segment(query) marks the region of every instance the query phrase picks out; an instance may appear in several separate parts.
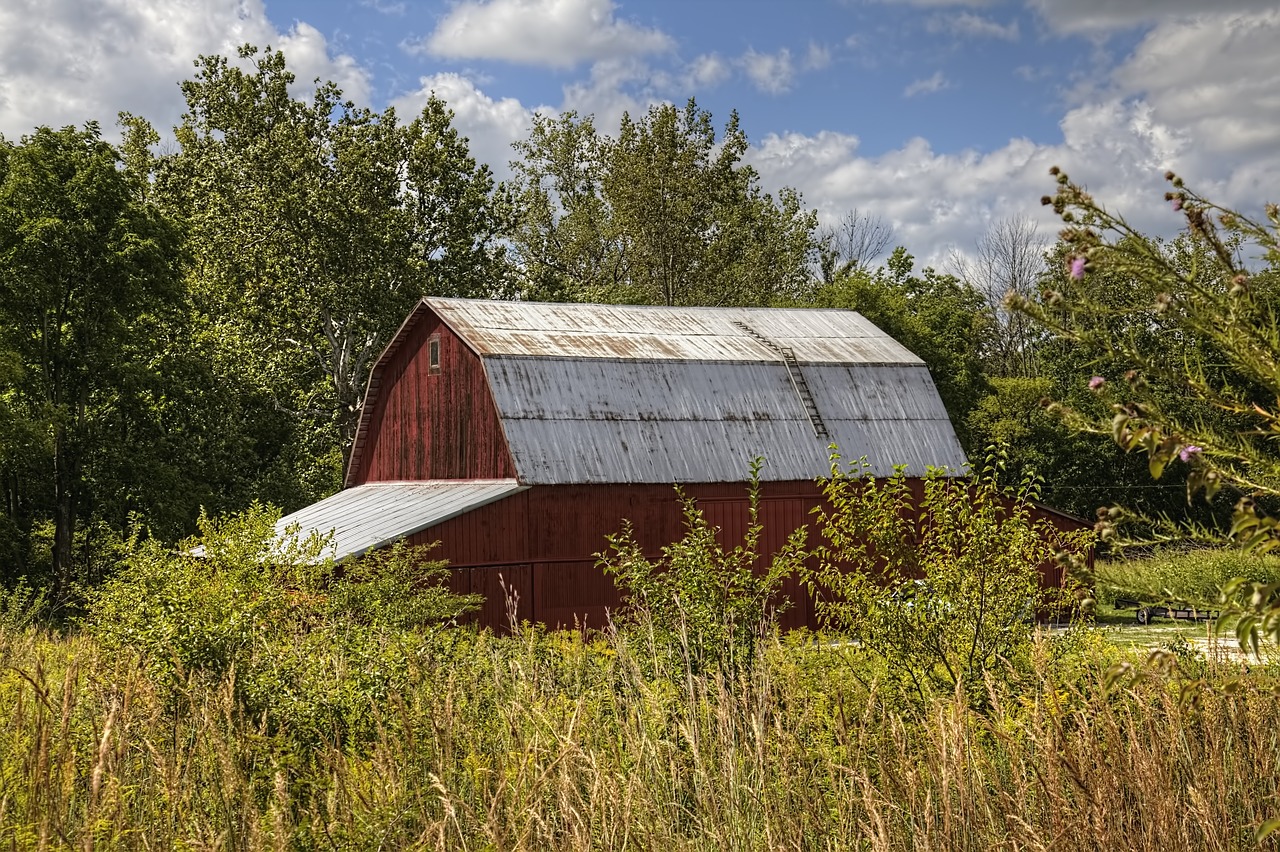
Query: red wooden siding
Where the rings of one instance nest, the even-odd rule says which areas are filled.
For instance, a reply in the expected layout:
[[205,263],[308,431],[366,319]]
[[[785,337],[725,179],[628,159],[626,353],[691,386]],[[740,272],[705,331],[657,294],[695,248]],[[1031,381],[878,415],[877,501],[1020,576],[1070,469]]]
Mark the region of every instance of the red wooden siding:
[[[620,532],[625,518],[631,520],[635,536],[647,555],[657,558],[663,546],[679,538],[683,531],[683,512],[673,487],[668,485],[576,485],[568,486],[538,486],[447,521],[410,537],[411,544],[442,543],[434,554],[454,565],[453,589],[492,595],[477,621],[499,631],[506,627],[506,615],[496,577],[499,572],[520,594],[519,616],[557,627],[601,627],[621,600],[616,586],[598,565],[595,555],[607,549],[606,536]],[[791,531],[809,522],[808,510],[820,500],[816,486],[812,482],[764,483],[761,518],[766,527],[759,548],[766,556],[781,548]],[[731,544],[741,540],[747,517],[746,484],[696,484],[684,488],[703,510],[710,523],[724,527],[723,537]],[[793,601],[781,618],[784,628],[811,626],[812,608],[797,580],[791,579],[782,592]]]
[[[480,358],[430,311],[408,333],[408,337],[380,369],[378,397],[367,430],[366,443],[352,485],[373,481],[444,479],[490,479],[513,478],[515,473]],[[430,339],[439,334],[440,370],[434,372],[429,365]]]

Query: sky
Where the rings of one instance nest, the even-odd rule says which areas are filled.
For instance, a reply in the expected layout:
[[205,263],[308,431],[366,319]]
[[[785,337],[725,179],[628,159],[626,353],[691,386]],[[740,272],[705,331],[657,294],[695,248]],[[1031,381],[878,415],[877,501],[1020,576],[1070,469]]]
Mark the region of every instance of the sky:
[[735,109],[752,144],[748,156],[767,190],[791,186],[829,223],[851,209],[889,221],[899,242],[925,262],[941,266],[956,252],[967,253],[994,221],[1030,216],[1050,242],[1057,227],[1038,199],[1054,189],[1047,169],[1056,164],[1146,232],[1173,234],[1180,219],[1163,200],[1165,171],[1171,169],[1212,199],[1251,210],[1280,197],[1280,3],[1275,0],[755,0],[26,0],[0,0],[0,134],[15,140],[39,125],[62,126],[96,120],[115,137],[115,114],[124,109],[170,129],[183,113],[179,86],[199,54],[232,54],[240,43],[281,48],[301,82],[332,78],[356,103],[412,117],[433,91],[449,103],[476,156],[501,178],[509,174],[510,144],[526,136],[533,114],[576,110],[606,132],[654,103],[696,100],[721,125]]

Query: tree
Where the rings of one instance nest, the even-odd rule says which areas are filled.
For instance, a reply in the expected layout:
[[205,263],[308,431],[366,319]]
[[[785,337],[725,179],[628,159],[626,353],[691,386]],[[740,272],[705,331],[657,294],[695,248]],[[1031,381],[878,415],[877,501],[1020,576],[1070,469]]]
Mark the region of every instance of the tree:
[[966,449],[982,449],[972,445],[969,432],[969,415],[990,391],[983,369],[983,356],[993,323],[983,297],[955,276],[941,274],[928,267],[918,275],[913,272],[914,258],[899,246],[884,267],[873,272],[865,269],[848,269],[818,289],[810,303],[822,307],[856,310],[926,362],[954,427]]
[[38,436],[44,453],[23,453],[29,464],[34,461],[51,490],[53,601],[62,601],[72,581],[72,541],[85,503],[91,458],[112,437],[104,425],[121,413],[135,386],[151,375],[143,337],[152,317],[170,309],[179,299],[177,234],[143,197],[144,177],[121,168],[121,155],[100,137],[99,127],[89,123],[84,130],[40,128],[17,144],[0,142],[0,326],[0,352],[7,353],[10,370],[3,396],[27,441]]
[[1031,378],[1037,376],[1036,346],[1043,336],[1042,329],[1021,312],[1007,310],[1003,304],[1010,294],[1020,298],[1031,298],[1037,293],[1040,278],[1046,272],[1045,249],[1034,221],[1024,217],[1012,217],[995,222],[977,243],[974,260],[956,254],[954,261],[960,275],[985,296],[996,323],[994,333],[988,339],[988,371],[994,376]]
[[802,210],[798,192],[784,188],[776,199],[760,190],[756,170],[740,163],[748,144],[733,113],[718,140],[710,115],[690,100],[684,109],[658,104],[639,120],[625,114],[616,139],[599,135],[592,120],[569,112],[558,117],[536,117],[530,137],[516,145],[516,187],[524,214],[513,239],[527,298],[679,305],[764,304],[805,291],[814,244],[815,216]]
[[894,232],[892,224],[878,215],[865,213],[854,208],[847,211],[836,224],[822,227],[818,233],[820,274],[823,283],[830,283],[837,278],[868,267],[871,262],[882,255],[893,244]]
[[372,363],[413,304],[424,295],[496,296],[504,291],[503,209],[490,172],[469,156],[467,142],[451,125],[452,113],[434,95],[414,122],[401,126],[393,109],[377,114],[346,101],[333,83],[319,84],[309,103],[290,95],[294,78],[282,53],[245,46],[239,56],[253,65],[247,72],[220,57],[200,57],[197,76],[181,85],[189,108],[176,132],[180,151],[159,164],[158,190],[164,204],[185,223],[194,259],[191,284],[198,308],[226,340],[237,342],[236,360],[259,375],[280,408],[329,433],[328,444],[346,456],[358,422],[364,388]]

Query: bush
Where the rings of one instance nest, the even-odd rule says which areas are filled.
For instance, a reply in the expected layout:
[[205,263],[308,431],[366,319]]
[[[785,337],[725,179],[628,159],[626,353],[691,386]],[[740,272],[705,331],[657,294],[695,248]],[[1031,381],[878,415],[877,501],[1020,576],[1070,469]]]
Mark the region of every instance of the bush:
[[1147,557],[1113,560],[1097,563],[1094,574],[1098,599],[1109,604],[1121,596],[1152,604],[1182,602],[1206,608],[1216,607],[1220,603],[1221,589],[1236,578],[1243,578],[1251,582],[1270,583],[1280,581],[1280,557],[1249,554],[1235,548],[1176,549],[1162,547]]
[[366,728],[369,702],[384,699],[403,678],[422,637],[421,629],[446,623],[479,603],[475,597],[451,595],[443,586],[445,564],[426,561],[422,550],[401,545],[338,565],[323,557],[324,537],[276,536],[277,513],[256,506],[243,514],[200,521],[201,534],[172,551],[155,541],[133,541],[120,571],[91,596],[86,626],[109,648],[140,651],[149,677],[172,703],[194,684],[230,683],[237,703],[250,715],[263,717],[272,729],[288,729],[302,739],[338,737]]
[[766,560],[759,552],[759,541],[763,528],[759,521],[759,472],[762,462],[756,459],[752,466],[749,493],[749,522],[743,541],[726,549],[693,500],[683,495],[685,533],[682,539],[664,548],[657,562],[646,558],[628,523],[621,534],[609,538],[609,551],[598,556],[604,570],[615,577],[625,594],[619,622],[627,628],[642,628],[669,663],[679,662],[678,670],[686,666],[694,673],[708,669],[734,674],[753,665],[759,637],[772,631],[778,613],[789,602],[777,600],[782,581],[796,570],[803,557],[804,529],[794,532],[786,548]]
[[964,691],[975,705],[987,701],[986,678],[1002,679],[1025,662],[1037,613],[1059,603],[1060,590],[1041,588],[1039,567],[1054,562],[1062,552],[1086,549],[1090,534],[1061,534],[1047,521],[1033,521],[1028,502],[1034,483],[1026,482],[1019,491],[1006,496],[989,475],[951,479],[942,471],[929,471],[918,494],[902,468],[887,480],[875,480],[865,463],[843,471],[837,455],[824,491],[828,508],[816,511],[822,543],[815,551],[816,561],[803,568],[804,579],[817,598],[817,613],[825,626],[848,636],[864,654],[878,661],[890,686],[921,703],[935,690]]

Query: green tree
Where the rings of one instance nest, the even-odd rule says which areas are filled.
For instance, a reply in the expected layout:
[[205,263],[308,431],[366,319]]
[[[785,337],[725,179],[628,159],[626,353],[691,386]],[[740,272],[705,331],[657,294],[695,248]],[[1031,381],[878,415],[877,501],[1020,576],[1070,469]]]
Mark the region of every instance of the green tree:
[[914,259],[901,246],[895,250],[885,266],[873,271],[849,266],[817,289],[810,303],[820,306],[857,311],[926,362],[951,420],[966,449],[975,450],[969,431],[969,415],[990,391],[984,371],[983,352],[994,323],[982,296],[955,276],[941,274],[928,267],[919,274],[913,272]]
[[678,305],[759,305],[802,294],[809,285],[811,261],[816,251],[816,216],[803,210],[798,192],[784,188],[776,199],[760,189],[756,170],[740,162],[749,145],[734,113],[718,138],[709,113],[690,101],[682,110],[670,105],[653,106],[640,120],[625,114],[616,139],[599,134],[592,119],[571,114],[536,118],[529,138],[517,144],[516,187],[523,216],[512,240],[524,280],[524,296],[537,299]]
[[308,428],[326,431],[325,444],[345,454],[355,433],[366,380],[373,362],[412,305],[424,295],[494,296],[504,292],[505,254],[498,240],[504,229],[503,207],[487,167],[475,163],[445,104],[433,96],[417,119],[403,126],[391,108],[379,114],[346,101],[333,83],[318,84],[310,102],[292,96],[293,76],[282,53],[245,46],[239,56],[253,63],[247,72],[219,56],[199,58],[197,75],[181,85],[189,108],[176,132],[180,151],[159,163],[157,189],[164,204],[184,222],[193,259],[190,278],[196,306],[212,330],[234,345],[234,360],[257,375],[279,409],[294,413]]
[[125,400],[151,373],[145,336],[153,318],[171,310],[180,295],[176,233],[144,198],[145,177],[122,168],[120,152],[100,138],[99,127],[90,123],[84,130],[40,128],[17,143],[0,142],[0,333],[10,369],[3,395],[10,418],[23,421],[19,432],[29,441],[38,437],[41,446],[23,454],[25,474],[35,467],[48,488],[53,527],[52,556],[52,600],[63,600],[71,583],[73,538],[86,500],[94,453],[113,437],[104,425],[124,412]]

